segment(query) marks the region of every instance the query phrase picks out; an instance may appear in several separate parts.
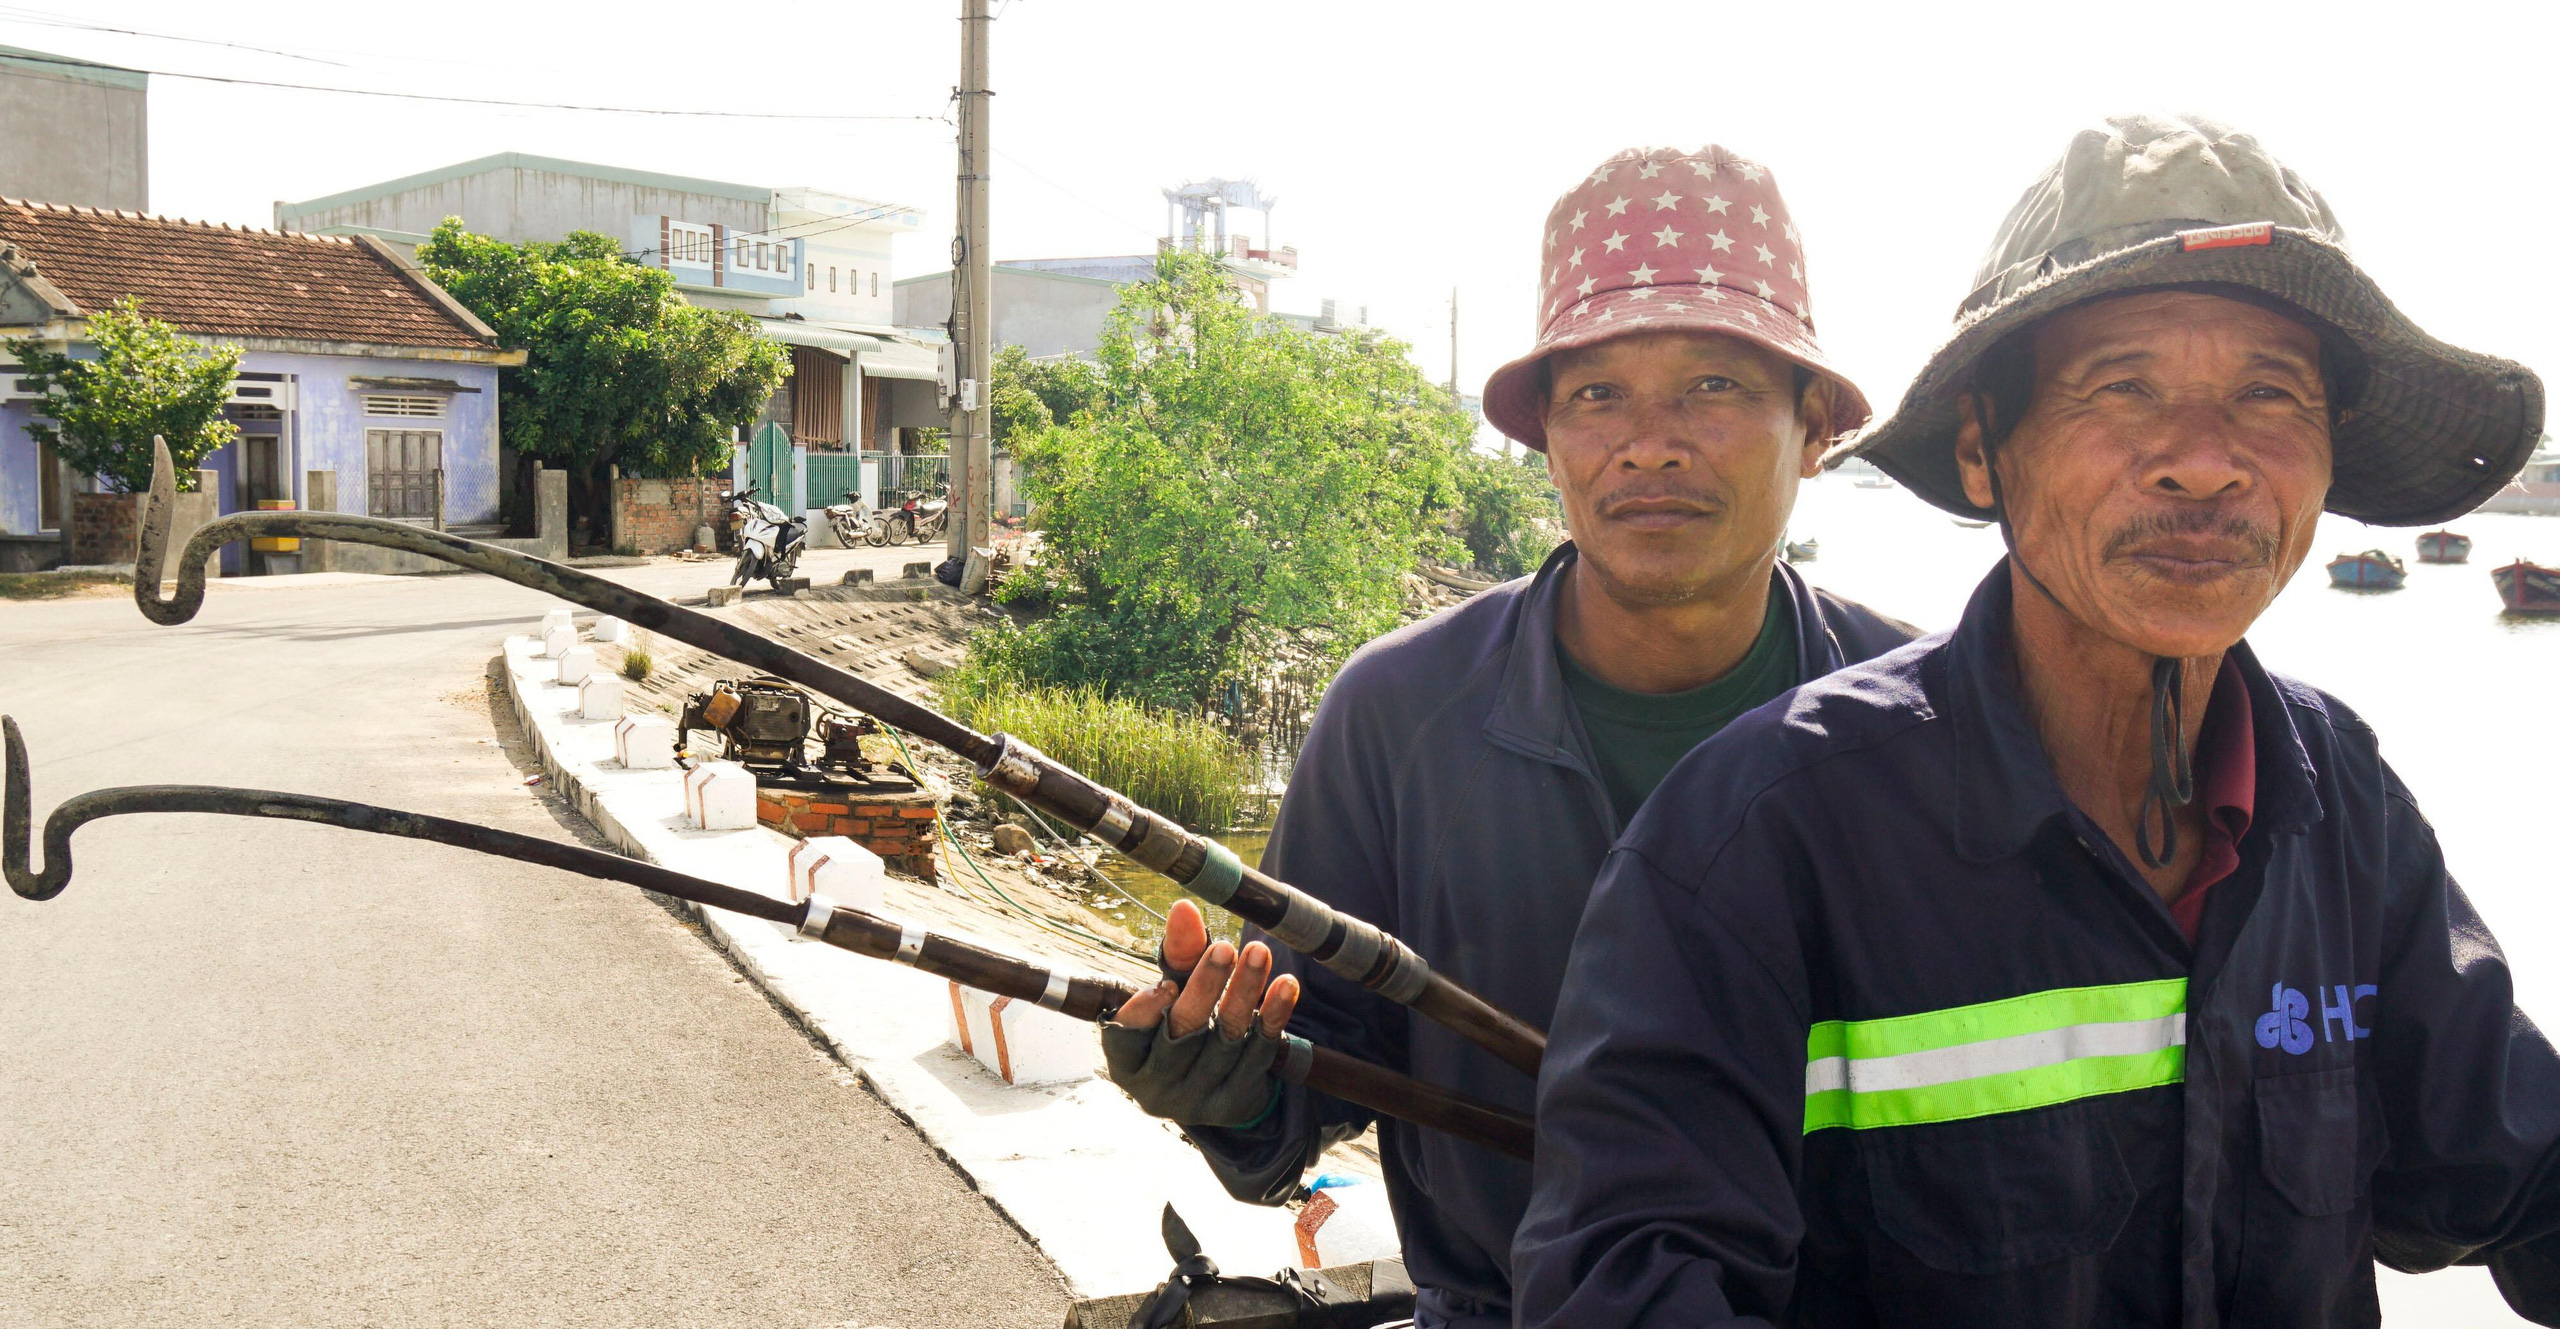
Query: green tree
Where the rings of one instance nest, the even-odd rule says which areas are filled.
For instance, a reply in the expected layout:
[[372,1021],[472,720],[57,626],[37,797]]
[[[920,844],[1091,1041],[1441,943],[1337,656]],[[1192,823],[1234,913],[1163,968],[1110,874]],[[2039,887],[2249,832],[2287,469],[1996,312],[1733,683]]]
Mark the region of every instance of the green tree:
[[594,520],[603,517],[605,467],[618,464],[627,475],[667,476],[726,471],[732,429],[749,425],[789,373],[788,357],[741,313],[692,307],[678,295],[667,272],[626,260],[612,236],[576,231],[558,243],[512,244],[467,232],[458,218],[446,218],[417,252],[428,274],[495,330],[503,344],[527,349],[528,363],[501,376],[500,403],[505,439],[521,455],[570,471],[574,503]]
[[1468,419],[1406,359],[1404,346],[1370,333],[1321,337],[1255,315],[1213,259],[1175,252],[1161,257],[1154,280],[1128,289],[1099,350],[1099,392],[1073,418],[1016,438],[1047,544],[1036,574],[1007,582],[1006,597],[1048,602],[1055,612],[981,643],[992,664],[1030,682],[1088,688],[1157,705],[1203,708],[1280,657],[1336,659],[1396,623],[1404,577],[1422,551],[1442,549],[1449,466],[1468,436]]
[[21,367],[21,378],[39,395],[32,409],[41,419],[25,425],[27,432],[80,472],[101,477],[115,493],[134,493],[149,488],[155,436],[167,440],[181,489],[193,488],[197,463],[232,440],[238,429],[222,413],[242,351],[238,346],[204,346],[166,322],[144,316],[140,299],[130,296],[89,318],[87,339],[96,351],[93,359],[78,359],[28,338],[7,341],[7,349]]
[[1560,541],[1561,511],[1543,464],[1543,455],[1531,452],[1516,460],[1470,449],[1461,453],[1452,471],[1457,500],[1450,514],[1450,525],[1477,570],[1505,578],[1518,577],[1536,569]]
[[1105,389],[1101,369],[1096,363],[1069,355],[1036,361],[1020,345],[1007,345],[997,352],[990,372],[993,446],[1010,451],[1015,433],[1033,434],[1072,421],[1099,402]]

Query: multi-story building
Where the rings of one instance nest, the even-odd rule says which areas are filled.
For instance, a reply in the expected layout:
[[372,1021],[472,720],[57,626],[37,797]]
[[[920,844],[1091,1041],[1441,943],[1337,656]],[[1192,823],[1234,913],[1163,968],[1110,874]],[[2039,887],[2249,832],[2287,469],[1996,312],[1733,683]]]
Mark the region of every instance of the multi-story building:
[[894,450],[899,429],[941,425],[932,349],[899,332],[893,320],[892,240],[922,227],[922,214],[911,207],[807,187],[771,188],[505,152],[319,198],[274,205],[278,228],[328,235],[362,234],[413,248],[444,218],[457,215],[471,231],[511,242],[556,241],[579,229],[620,237],[630,258],[665,270],[689,302],[744,312],[771,338],[791,346],[794,372],[749,437],[764,441],[742,451],[742,474],[796,513],[859,485],[861,451]]

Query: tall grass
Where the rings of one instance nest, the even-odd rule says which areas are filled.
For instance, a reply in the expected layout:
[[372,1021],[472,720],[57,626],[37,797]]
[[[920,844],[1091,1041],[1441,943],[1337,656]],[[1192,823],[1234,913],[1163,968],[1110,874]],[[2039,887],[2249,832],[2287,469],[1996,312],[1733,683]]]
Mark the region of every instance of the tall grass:
[[962,721],[982,730],[1016,735],[1069,766],[1150,808],[1195,826],[1219,829],[1236,825],[1258,771],[1255,759],[1217,726],[1199,717],[1149,709],[1129,701],[1107,698],[1097,690],[1030,686],[973,664],[937,680],[942,700]]

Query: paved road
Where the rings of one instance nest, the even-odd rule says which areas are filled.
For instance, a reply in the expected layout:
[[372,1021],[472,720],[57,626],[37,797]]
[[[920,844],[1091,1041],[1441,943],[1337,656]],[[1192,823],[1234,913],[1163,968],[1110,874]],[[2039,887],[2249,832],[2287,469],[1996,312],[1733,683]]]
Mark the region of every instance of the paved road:
[[[83,830],[72,888],[42,906],[0,892],[0,1320],[12,1325],[400,1325],[1051,1326],[1066,1296],[1048,1264],[907,1127],[773,1009],[688,927],[634,892],[443,849],[263,821],[161,816]],[[18,717],[32,746],[38,808],[100,785],[183,780],[326,792],[566,838],[583,829],[524,780],[483,673],[497,640],[551,603],[489,579],[454,576],[216,587],[194,624],[154,629],[122,598],[0,605],[0,709]],[[718,569],[665,564],[613,574],[662,592],[717,581]],[[811,571],[831,578],[886,552],[816,555]]]

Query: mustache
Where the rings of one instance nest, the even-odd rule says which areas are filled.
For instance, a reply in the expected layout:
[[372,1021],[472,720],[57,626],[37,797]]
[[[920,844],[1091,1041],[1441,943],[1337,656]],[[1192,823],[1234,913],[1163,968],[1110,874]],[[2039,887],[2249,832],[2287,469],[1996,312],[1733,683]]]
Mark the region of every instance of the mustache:
[[1706,514],[1721,513],[1728,505],[1724,498],[1713,491],[1685,484],[1654,481],[1632,484],[1613,491],[1595,501],[1593,507],[1595,515],[1604,519],[1614,516],[1633,503],[1672,500],[1686,504]]
[[2246,550],[2252,563],[2272,563],[2281,549],[2280,535],[2270,526],[2240,514],[2204,509],[2157,513],[2136,518],[2109,535],[2103,547],[2103,557],[2113,559],[2128,553],[2145,542],[2162,537],[2208,536],[2230,541]]

